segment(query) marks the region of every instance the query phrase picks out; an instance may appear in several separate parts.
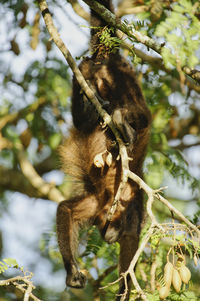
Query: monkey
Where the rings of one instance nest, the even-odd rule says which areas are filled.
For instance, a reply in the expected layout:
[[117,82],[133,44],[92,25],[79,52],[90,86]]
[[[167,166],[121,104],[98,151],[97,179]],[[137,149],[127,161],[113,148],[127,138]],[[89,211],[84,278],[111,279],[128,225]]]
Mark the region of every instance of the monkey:
[[[119,274],[126,271],[137,249],[143,216],[143,193],[138,184],[129,179],[122,191],[119,203],[110,221],[108,215],[120,183],[122,174],[121,162],[119,158],[119,151],[113,134],[108,127],[102,128],[102,121],[94,106],[81,89],[74,76],[72,88],[72,113],[73,125],[69,136],[59,150],[63,169],[71,178],[74,192],[68,199],[58,204],[56,220],[58,244],[62,256],[67,275],[66,280],[66,285],[75,288],[84,288],[86,281],[86,276],[79,270],[76,260],[76,252],[78,244],[78,235],[80,228],[87,226],[94,225],[98,228],[103,239],[108,243],[118,242],[120,246],[119,265]],[[140,87],[134,70],[127,60],[121,55],[119,50],[111,51],[99,41],[102,28],[109,25],[91,8],[91,41],[92,55],[83,59],[79,67],[85,79],[89,81],[104,109],[110,114],[123,141],[127,147],[128,156],[132,159],[129,164],[130,170],[142,178],[143,176],[142,167],[148,145],[151,122],[151,114],[148,108]],[[113,161],[98,168],[94,163],[95,156],[101,153],[105,161],[108,153],[112,154]],[[123,280],[119,283],[119,293],[115,300],[120,300],[125,290],[125,284]],[[113,13],[111,0],[97,0]],[[131,282],[130,276],[127,280],[129,290],[125,297],[127,301],[129,297]],[[115,31],[111,34],[115,37]]]

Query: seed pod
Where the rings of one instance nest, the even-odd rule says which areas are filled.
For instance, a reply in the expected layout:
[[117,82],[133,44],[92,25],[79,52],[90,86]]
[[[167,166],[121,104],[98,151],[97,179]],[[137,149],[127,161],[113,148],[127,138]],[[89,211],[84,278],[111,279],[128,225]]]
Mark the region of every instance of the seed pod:
[[105,165],[103,158],[102,153],[97,154],[94,158],[94,165],[98,168],[100,168],[104,167],[104,163]]
[[111,155],[110,151],[106,157],[106,164],[110,167],[112,163],[112,153]]
[[173,268],[172,282],[173,286],[177,293],[178,292],[179,292],[181,288],[181,284],[182,284],[181,278],[177,269]]
[[199,265],[198,264],[198,260],[196,254],[195,254],[193,259],[194,261],[195,266]]
[[159,290],[159,293],[160,299],[164,299],[169,295],[170,289],[168,286],[163,286],[165,287],[161,287]]
[[189,269],[183,264],[180,268],[179,271],[180,276],[183,283],[184,282],[186,284],[188,283],[191,277],[191,273]]
[[167,263],[164,268],[164,279],[166,286],[170,287],[171,286],[173,271],[173,266],[171,262],[167,262]]
[[177,254],[178,258],[176,265],[178,268],[183,264],[185,264],[185,256],[181,254],[177,253],[179,254]]

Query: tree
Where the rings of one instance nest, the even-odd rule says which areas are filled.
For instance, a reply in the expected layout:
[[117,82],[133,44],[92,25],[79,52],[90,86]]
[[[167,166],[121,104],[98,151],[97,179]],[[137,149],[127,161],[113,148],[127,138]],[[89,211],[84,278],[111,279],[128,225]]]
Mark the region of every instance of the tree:
[[[131,268],[138,261],[134,282],[133,297],[139,296],[145,300],[159,300],[159,287],[166,287],[166,273],[163,268],[168,261],[178,268],[188,266],[192,273],[193,286],[185,284],[180,288],[171,289],[168,300],[197,300],[200,295],[198,284],[199,273],[193,264],[197,264],[200,251],[198,234],[199,196],[199,158],[198,154],[200,146],[199,91],[200,72],[198,70],[200,44],[199,34],[200,6],[198,1],[117,1],[116,15],[122,18],[120,22],[94,1],[84,1],[103,16],[109,24],[119,29],[119,37],[115,42],[134,65],[153,116],[151,140],[145,166],[145,183],[140,183],[148,195],[147,212],[150,218],[143,230],[141,241],[141,249]],[[27,195],[27,203],[33,198],[58,202],[66,197],[70,190],[70,184],[64,180],[61,185],[46,181],[45,175],[59,168],[56,149],[66,134],[69,125],[70,91],[70,71],[68,67],[74,65],[73,57],[69,55],[68,49],[61,44],[57,33],[51,31],[51,36],[63,52],[68,63],[62,58],[49,37],[41,15],[38,3],[33,4],[26,1],[3,1],[1,5],[2,13],[1,23],[4,29],[1,38],[3,42],[1,48],[1,70],[2,92],[0,120],[0,161],[1,205],[3,213],[11,209],[10,196],[16,192],[21,193],[21,198]],[[101,239],[95,228],[90,228],[89,233],[89,242],[81,254],[81,266],[89,271],[89,282],[85,292],[72,290],[61,295],[44,287],[38,287],[34,295],[43,300],[51,300],[53,295],[55,300],[89,300],[89,296],[96,300],[112,300],[116,292],[117,282],[110,286],[106,285],[117,279],[116,269],[118,249],[118,244],[107,246]],[[89,18],[86,8],[77,1],[49,1],[49,10],[54,13],[52,18],[61,31],[65,30],[65,35],[70,35],[70,31],[65,28],[65,24],[60,22],[61,12],[67,21],[72,7],[77,15],[73,19],[77,26],[78,15],[88,22]],[[58,252],[49,235],[43,235],[40,245],[41,256],[49,258],[54,271],[62,267]],[[5,299],[17,300],[18,293],[14,288],[10,292],[3,288],[2,293]],[[101,42],[110,45],[114,42],[109,35],[109,31],[105,31]],[[186,199],[173,188],[180,184],[183,190],[190,190]],[[170,204],[160,194],[159,187],[169,182],[169,188],[164,193]],[[17,267],[17,263],[8,260],[1,263],[2,270],[12,266]],[[181,209],[186,216],[179,214],[170,203]],[[80,49],[79,56],[85,55],[85,49]],[[152,211],[150,202],[157,198]],[[195,210],[190,212],[191,204],[195,204]],[[3,247],[3,256],[7,257],[6,251]],[[98,290],[101,286],[107,286],[104,290]],[[28,53],[31,59],[25,60]],[[85,233],[81,235],[84,243]],[[164,231],[159,230],[160,223]]]

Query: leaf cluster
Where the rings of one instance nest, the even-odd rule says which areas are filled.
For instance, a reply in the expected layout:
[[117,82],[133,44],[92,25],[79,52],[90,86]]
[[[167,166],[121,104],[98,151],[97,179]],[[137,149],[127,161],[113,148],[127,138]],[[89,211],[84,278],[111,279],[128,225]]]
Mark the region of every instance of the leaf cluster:
[[164,39],[167,47],[162,48],[162,55],[166,68],[175,68],[179,63],[181,67],[186,65],[192,68],[198,64],[199,60],[195,52],[199,49],[200,45],[199,26],[199,21],[194,14],[194,8],[191,1],[185,0],[181,0],[173,4],[171,13],[157,26],[155,31],[155,35]]

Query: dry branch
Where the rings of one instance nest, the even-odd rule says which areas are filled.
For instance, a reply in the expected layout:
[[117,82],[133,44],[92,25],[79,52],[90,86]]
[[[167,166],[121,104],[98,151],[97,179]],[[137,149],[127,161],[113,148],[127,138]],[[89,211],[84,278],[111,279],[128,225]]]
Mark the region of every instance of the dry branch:
[[11,284],[12,284],[23,293],[24,293],[24,296],[23,301],[27,301],[31,299],[35,301],[42,301],[42,300],[33,295],[32,291],[36,288],[35,287],[32,282],[30,274],[27,275],[22,276],[18,276],[4,280],[0,280],[0,286],[7,286]]

